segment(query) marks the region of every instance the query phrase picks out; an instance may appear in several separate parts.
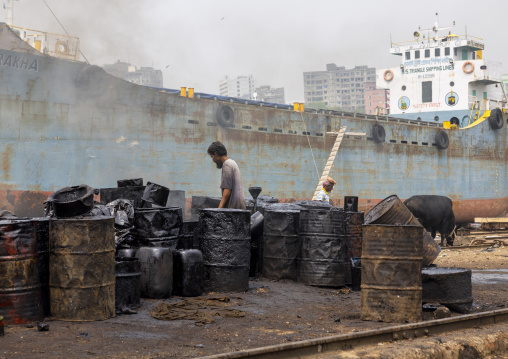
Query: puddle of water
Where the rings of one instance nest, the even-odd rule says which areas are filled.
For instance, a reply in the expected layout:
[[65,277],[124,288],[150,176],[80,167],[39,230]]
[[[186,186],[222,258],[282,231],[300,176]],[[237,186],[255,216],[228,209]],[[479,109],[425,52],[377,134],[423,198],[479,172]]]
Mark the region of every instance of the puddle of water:
[[472,284],[504,284],[508,283],[508,269],[488,269],[486,270],[472,270]]

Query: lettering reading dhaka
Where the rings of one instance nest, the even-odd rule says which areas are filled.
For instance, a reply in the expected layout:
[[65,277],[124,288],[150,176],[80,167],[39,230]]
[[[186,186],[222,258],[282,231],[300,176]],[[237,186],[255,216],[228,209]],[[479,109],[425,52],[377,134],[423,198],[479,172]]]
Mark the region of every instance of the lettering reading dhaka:
[[423,67],[411,69],[408,69],[404,70],[404,74],[422,73],[426,72],[443,71],[450,70],[454,70],[454,65],[448,65],[446,66],[439,66]]
[[38,72],[39,71],[38,60],[36,59],[32,60],[26,57],[9,55],[0,52],[0,66],[9,66],[13,68],[21,69]]

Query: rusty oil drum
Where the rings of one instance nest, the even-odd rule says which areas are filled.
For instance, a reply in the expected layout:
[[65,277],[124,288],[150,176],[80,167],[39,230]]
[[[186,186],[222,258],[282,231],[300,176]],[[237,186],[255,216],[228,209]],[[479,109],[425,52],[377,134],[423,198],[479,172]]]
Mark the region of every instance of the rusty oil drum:
[[35,227],[31,220],[6,220],[0,222],[0,316],[4,317],[4,324],[9,325],[23,324],[43,319],[43,309],[41,295],[41,284],[39,278]]
[[421,320],[422,300],[421,270],[422,266],[422,243],[423,227],[414,225],[363,225],[361,285],[361,320],[368,320],[390,322],[415,322]]
[[345,215],[342,209],[314,208],[316,209],[305,209],[300,211],[299,234],[301,241],[301,249],[300,256],[298,260],[298,281],[308,285],[337,287],[338,286],[344,286],[346,281],[346,263],[347,251],[344,233],[345,228],[344,223]]
[[115,313],[115,240],[114,217],[90,217],[66,219],[50,219],[50,283],[51,311],[52,317],[59,320],[84,321],[104,320],[113,317]]
[[[369,211],[365,217],[365,224],[378,224],[401,225],[417,225],[421,226],[420,222],[415,218],[409,210],[398,197],[397,195],[393,195],[386,198]],[[423,265],[426,266],[432,264],[439,254],[441,249],[440,247],[426,230],[423,231]]]
[[199,210],[199,235],[204,267],[204,289],[208,291],[237,291],[244,292],[248,290],[248,282],[250,266],[250,211],[235,209],[220,209],[209,208]]

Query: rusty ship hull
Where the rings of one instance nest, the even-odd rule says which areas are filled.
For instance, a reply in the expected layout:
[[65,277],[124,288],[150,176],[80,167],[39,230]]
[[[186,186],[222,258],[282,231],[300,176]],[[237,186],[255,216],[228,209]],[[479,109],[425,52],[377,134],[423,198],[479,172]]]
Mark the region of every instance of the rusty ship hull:
[[[289,106],[267,107],[263,103],[243,102],[200,96],[188,98],[170,91],[139,86],[108,75],[99,67],[43,55],[22,41],[4,23],[0,25],[0,199],[3,208],[22,216],[40,216],[43,212],[43,201],[54,191],[65,186],[85,183],[96,188],[115,187],[117,179],[142,177],[173,189],[185,190],[187,199],[194,195],[218,196],[220,173],[205,152],[209,144],[217,140],[222,141],[241,169],[245,187],[261,186],[264,192],[285,201],[311,198],[336,137],[333,133],[343,126],[350,132],[367,134],[364,136],[346,135],[338,152],[331,175],[338,183],[331,197],[337,206],[345,195],[359,196],[361,209],[367,210],[392,193],[404,199],[416,194],[448,195],[453,201],[458,222],[472,221],[476,216],[491,217],[505,215],[508,210],[508,127],[505,116],[503,129],[492,130],[487,121],[467,130],[445,130],[434,124],[392,118],[318,110],[293,111]],[[217,120],[217,112],[228,105],[233,115],[233,126],[222,126]],[[446,131],[451,139],[448,149],[438,149],[434,143],[437,131]],[[382,124],[386,133],[385,141],[377,144],[372,137],[373,124]]]

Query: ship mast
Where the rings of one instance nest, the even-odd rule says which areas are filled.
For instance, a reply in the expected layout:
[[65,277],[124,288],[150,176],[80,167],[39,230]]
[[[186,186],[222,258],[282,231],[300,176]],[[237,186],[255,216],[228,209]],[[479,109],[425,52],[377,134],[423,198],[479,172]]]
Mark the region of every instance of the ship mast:
[[[7,25],[11,25],[9,26],[15,25],[13,24],[14,10],[14,2],[15,0],[6,0],[7,17],[6,19]],[[16,0],[17,1],[19,0]]]

